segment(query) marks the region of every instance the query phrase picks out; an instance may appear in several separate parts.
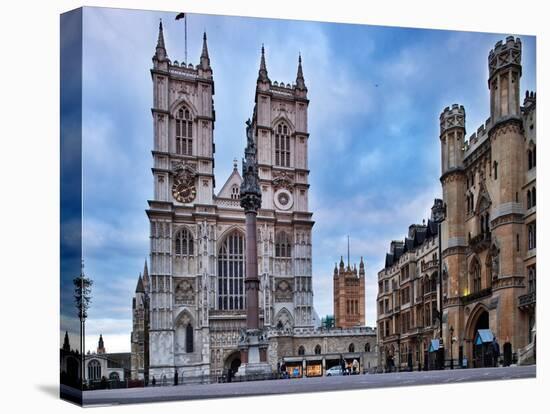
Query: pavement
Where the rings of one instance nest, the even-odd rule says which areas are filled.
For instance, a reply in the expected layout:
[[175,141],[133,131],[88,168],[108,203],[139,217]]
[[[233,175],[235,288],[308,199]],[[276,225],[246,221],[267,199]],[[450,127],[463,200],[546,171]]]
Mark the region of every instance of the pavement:
[[83,402],[85,406],[89,406],[187,400],[211,398],[224,398],[246,396],[257,396],[290,393],[301,393],[380,388],[391,387],[461,383],[465,382],[520,379],[536,377],[536,365],[507,367],[468,369],[460,369],[440,371],[406,372],[382,374],[371,374],[347,376],[338,376],[292,379],[285,379],[236,383],[205,384],[105,390],[84,391],[83,396]]

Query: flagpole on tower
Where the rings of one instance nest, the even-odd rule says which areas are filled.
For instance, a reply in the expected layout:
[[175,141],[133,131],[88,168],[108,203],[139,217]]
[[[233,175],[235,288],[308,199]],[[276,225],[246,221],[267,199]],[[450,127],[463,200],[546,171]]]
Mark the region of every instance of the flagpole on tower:
[[184,57],[184,61],[187,66],[188,62],[188,59],[187,61],[188,56],[187,51],[187,20],[188,16],[184,13],[178,13],[175,18],[175,20],[185,19],[184,20],[184,46],[185,50],[184,52],[185,56]]

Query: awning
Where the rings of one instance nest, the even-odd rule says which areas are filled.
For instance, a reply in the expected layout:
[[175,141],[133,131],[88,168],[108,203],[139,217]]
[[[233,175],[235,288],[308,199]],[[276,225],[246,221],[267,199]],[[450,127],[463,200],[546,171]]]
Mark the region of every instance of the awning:
[[479,329],[477,332],[475,340],[475,345],[480,345],[484,343],[489,343],[493,341],[494,337],[493,332],[489,329]]
[[437,339],[432,339],[430,342],[429,352],[434,352],[439,350],[440,345],[440,341]]

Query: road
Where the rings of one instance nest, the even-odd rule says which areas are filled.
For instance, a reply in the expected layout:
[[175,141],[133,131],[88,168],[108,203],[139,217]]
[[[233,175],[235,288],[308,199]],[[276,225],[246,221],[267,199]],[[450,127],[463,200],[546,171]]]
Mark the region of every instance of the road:
[[244,396],[281,394],[286,393],[305,393],[310,392],[348,390],[436,384],[447,384],[478,381],[532,378],[536,377],[536,366],[521,366],[523,367],[489,368],[418,372],[407,372],[384,374],[375,374],[294,379],[283,379],[279,380],[197,385],[188,385],[142,388],[84,391],[84,406],[186,400],[212,398],[222,398]]

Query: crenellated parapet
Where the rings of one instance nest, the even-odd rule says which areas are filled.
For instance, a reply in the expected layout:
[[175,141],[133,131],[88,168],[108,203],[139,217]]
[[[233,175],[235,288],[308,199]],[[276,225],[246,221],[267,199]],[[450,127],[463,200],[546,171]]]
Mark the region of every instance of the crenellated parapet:
[[536,104],[536,93],[533,91],[526,91],[525,98],[524,97],[523,107],[524,111],[529,111],[535,108]]
[[449,130],[456,128],[465,128],[465,121],[466,117],[465,110],[463,105],[454,104],[450,107],[446,107],[443,111],[440,116],[440,134],[442,135]]
[[520,38],[514,38],[514,36],[508,36],[504,42],[501,40],[496,43],[494,49],[491,50],[488,57],[489,73],[489,80],[501,70],[513,66],[518,67],[521,75],[521,58],[522,46]]

